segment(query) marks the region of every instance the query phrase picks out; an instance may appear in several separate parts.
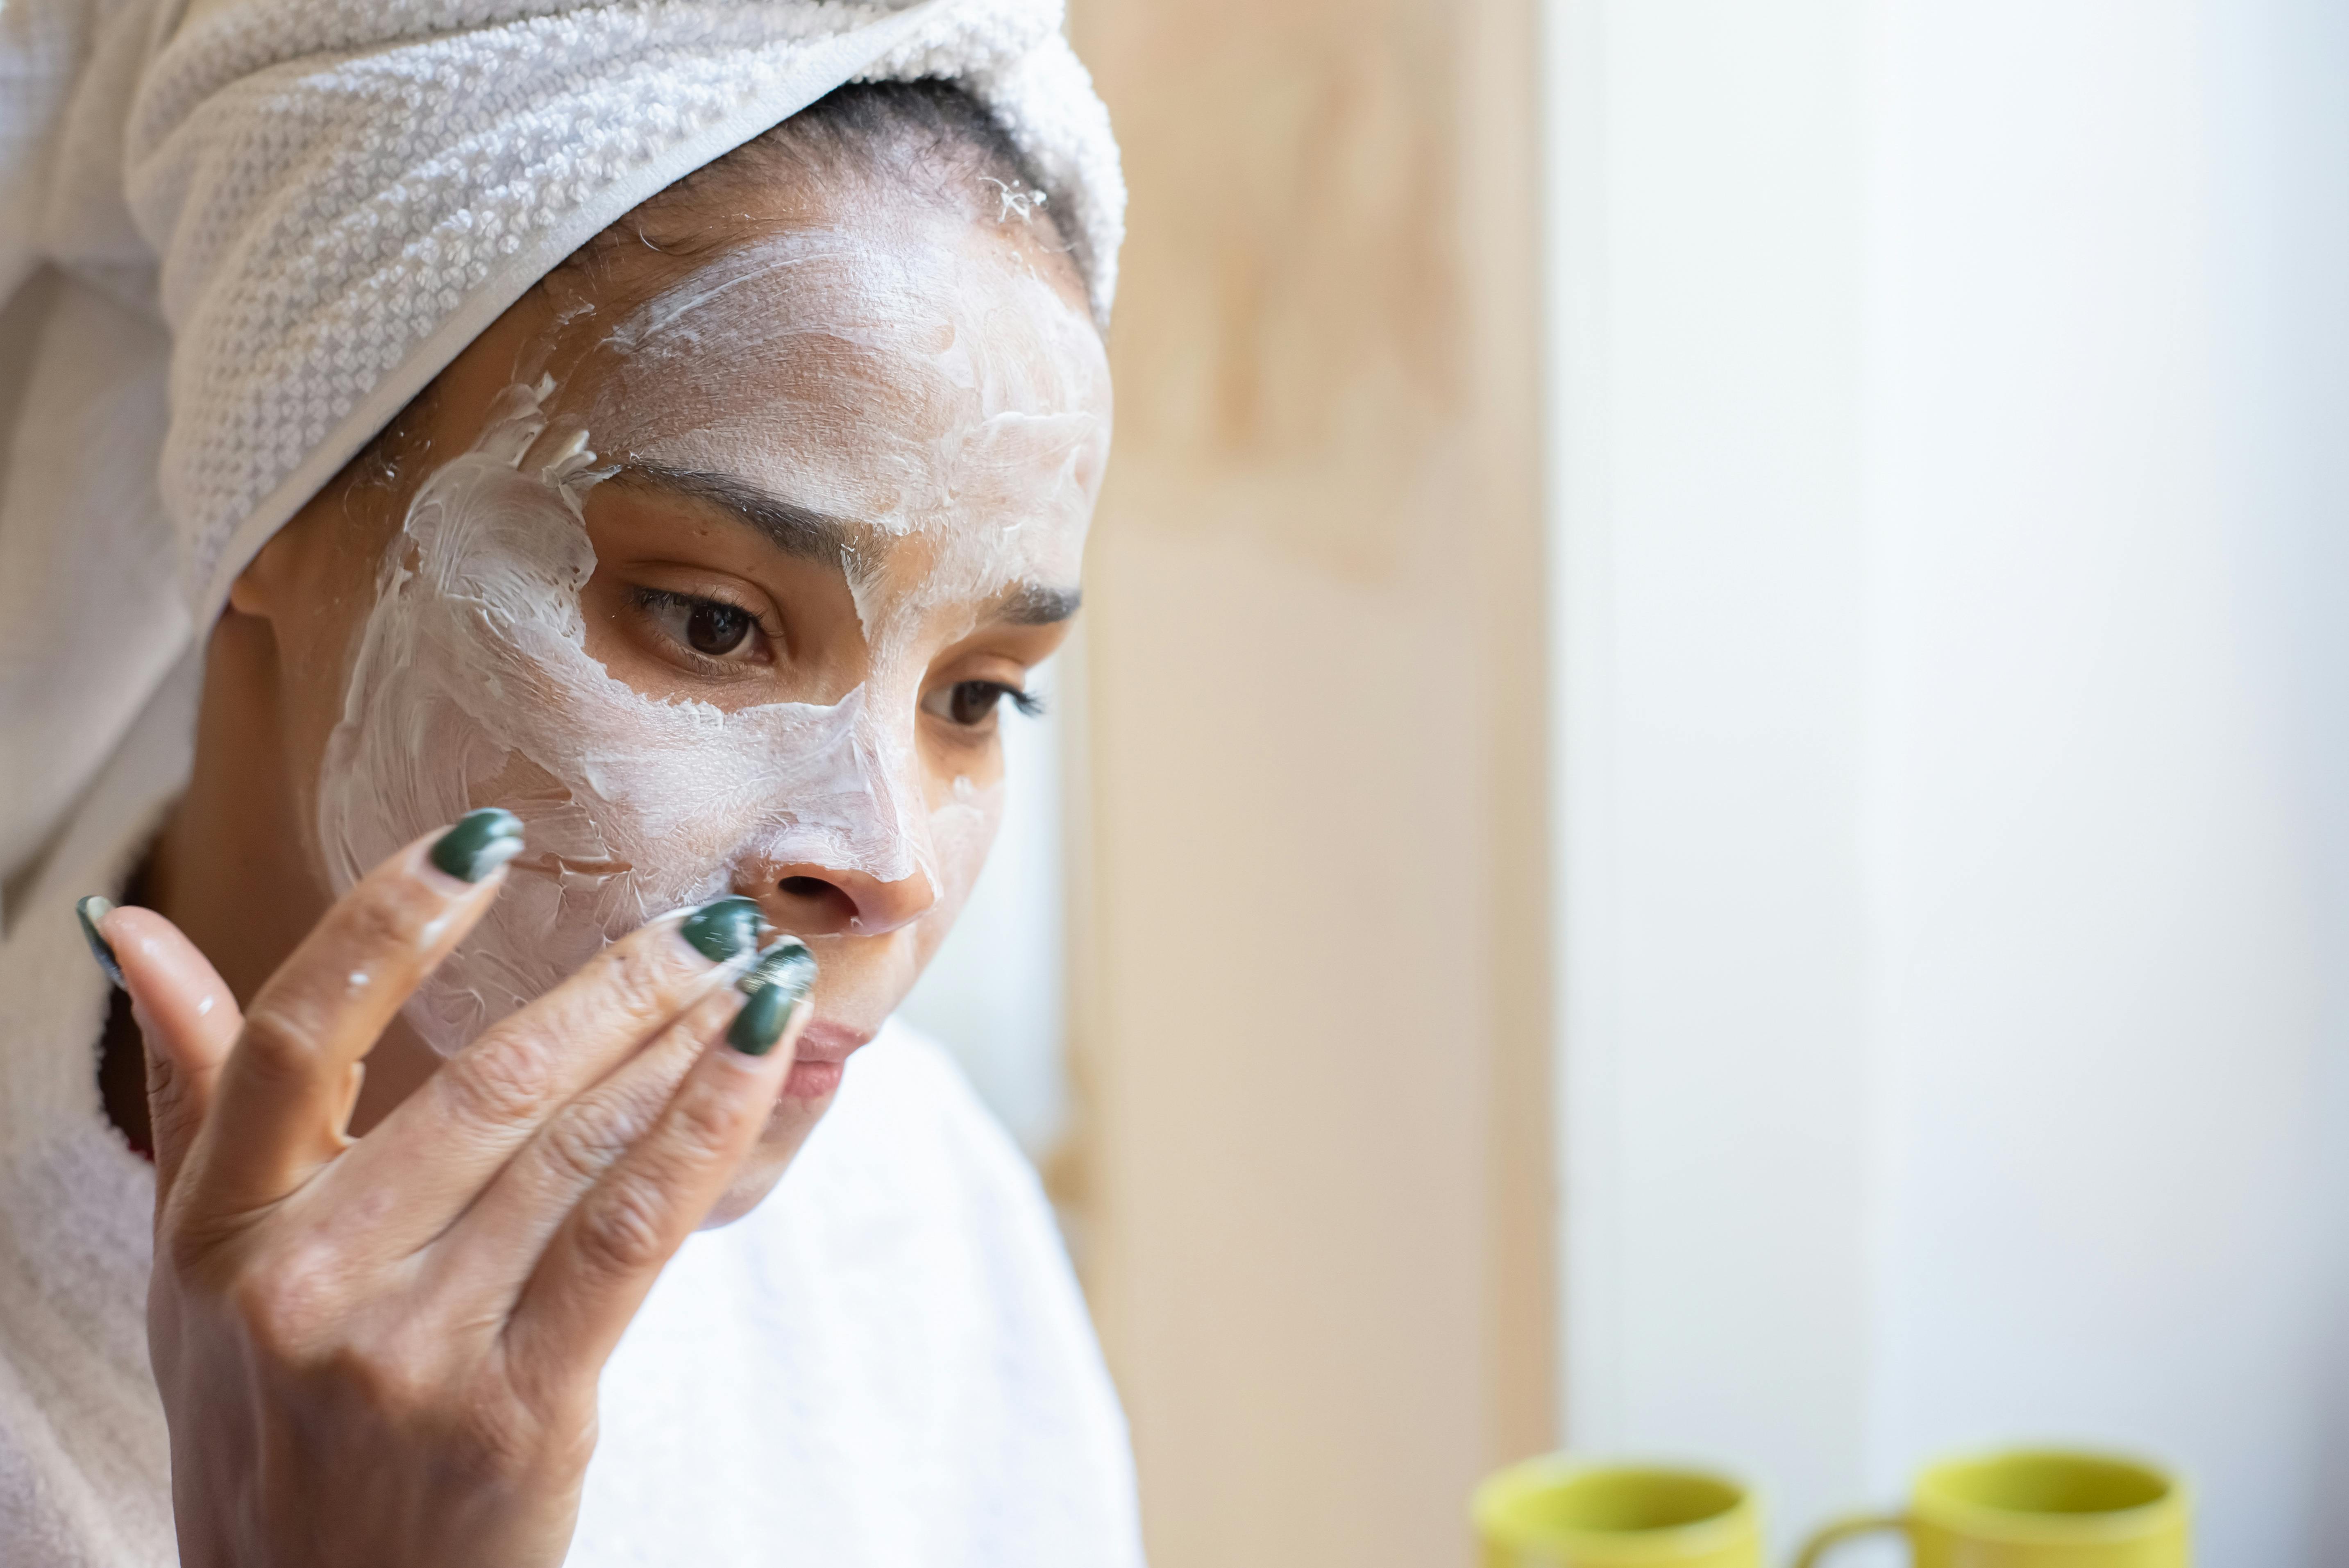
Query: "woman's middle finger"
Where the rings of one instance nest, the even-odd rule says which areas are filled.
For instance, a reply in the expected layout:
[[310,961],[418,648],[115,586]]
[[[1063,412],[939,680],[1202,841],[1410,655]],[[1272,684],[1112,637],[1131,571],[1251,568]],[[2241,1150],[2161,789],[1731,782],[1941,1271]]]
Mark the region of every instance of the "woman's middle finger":
[[469,1209],[430,1249],[423,1278],[423,1295],[464,1304],[459,1310],[471,1313],[486,1299],[510,1304],[571,1209],[657,1121],[692,1066],[730,1025],[742,998],[729,988],[704,995],[639,1052],[570,1100],[505,1164]]
[[543,1407],[554,1408],[566,1391],[575,1398],[613,1349],[657,1277],[686,1237],[703,1222],[771,1117],[796,1054],[797,1040],[812,1015],[812,963],[785,968],[749,996],[719,1042],[699,1052],[653,1126],[626,1148],[565,1212],[512,1305],[502,1337],[509,1375]]
[[378,1243],[396,1253],[413,1252],[441,1233],[552,1118],[705,999],[730,985],[755,956],[760,917],[753,900],[728,898],[649,923],[607,948],[547,995],[493,1026],[448,1061],[326,1173],[316,1197],[330,1207],[347,1196],[381,1217]]

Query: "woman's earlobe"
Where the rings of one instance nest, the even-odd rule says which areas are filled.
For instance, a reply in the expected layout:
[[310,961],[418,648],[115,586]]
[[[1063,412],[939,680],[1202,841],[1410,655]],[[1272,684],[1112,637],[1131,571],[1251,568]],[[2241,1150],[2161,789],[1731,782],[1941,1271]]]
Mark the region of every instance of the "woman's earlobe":
[[277,596],[272,584],[282,578],[285,570],[284,554],[291,547],[291,537],[304,520],[304,513],[299,513],[266,542],[232,582],[226,608],[237,614],[265,619],[272,619]]
[[227,608],[238,614],[248,615],[265,615],[265,596],[252,579],[252,568],[248,568],[233,581],[228,597]]

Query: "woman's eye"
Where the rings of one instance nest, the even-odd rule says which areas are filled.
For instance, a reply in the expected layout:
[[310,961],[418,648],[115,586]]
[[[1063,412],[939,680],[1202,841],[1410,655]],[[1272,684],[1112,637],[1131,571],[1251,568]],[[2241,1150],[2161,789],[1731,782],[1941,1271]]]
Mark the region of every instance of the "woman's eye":
[[995,681],[974,680],[956,683],[926,705],[956,726],[972,729],[987,724],[993,717],[1002,700],[1008,697],[1024,712],[1039,712],[1037,701],[1015,687]]
[[706,658],[721,659],[756,650],[752,639],[760,629],[757,616],[743,608],[720,601],[656,590],[640,590],[637,596],[646,614],[669,638]]

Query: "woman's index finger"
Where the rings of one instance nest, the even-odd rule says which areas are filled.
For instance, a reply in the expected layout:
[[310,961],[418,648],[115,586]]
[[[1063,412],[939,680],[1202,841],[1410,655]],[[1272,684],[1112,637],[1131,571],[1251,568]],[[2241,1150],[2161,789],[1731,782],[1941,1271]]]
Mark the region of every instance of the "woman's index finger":
[[339,900],[254,996],[217,1087],[212,1106],[191,1161],[190,1202],[224,1213],[243,1213],[278,1201],[343,1149],[342,1121],[348,1109],[352,1067],[369,1051],[414,989],[469,931],[496,896],[502,868],[522,848],[521,825],[511,813],[492,809],[473,812],[443,832],[411,843],[382,863]]

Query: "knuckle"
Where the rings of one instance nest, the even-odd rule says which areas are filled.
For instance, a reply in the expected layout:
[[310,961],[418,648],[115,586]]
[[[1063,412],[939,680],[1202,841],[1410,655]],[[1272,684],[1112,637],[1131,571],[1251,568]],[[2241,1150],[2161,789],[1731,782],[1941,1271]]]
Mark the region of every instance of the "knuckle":
[[236,1052],[244,1066],[275,1078],[303,1078],[314,1072],[319,1055],[313,1021],[282,996],[264,994],[245,1016]]
[[585,1266],[593,1273],[607,1278],[629,1276],[656,1268],[665,1260],[668,1248],[663,1195],[651,1181],[632,1175],[615,1179],[580,1213],[574,1244]]
[[679,965],[668,960],[664,953],[637,943],[608,949],[602,976],[603,1005],[646,1026],[665,1020],[675,1008],[677,985],[683,977]]
[[593,1449],[596,1423],[597,1379],[594,1368],[583,1368],[575,1357],[541,1343],[510,1345],[502,1367],[518,1412],[551,1438],[558,1460],[584,1439],[585,1448],[575,1450],[583,1467]]
[[443,901],[403,877],[382,880],[369,879],[339,903],[330,916],[339,943],[365,951],[414,951],[424,926],[442,912]]
[[[471,1404],[457,1425],[454,1435],[469,1455],[469,1470],[517,1482],[560,1471],[571,1449],[559,1433],[517,1398],[481,1398]],[[585,1470],[585,1458],[582,1455],[577,1468]]]
[[258,1348],[280,1362],[305,1359],[322,1331],[336,1320],[345,1294],[344,1265],[326,1246],[306,1243],[266,1257],[239,1274],[228,1288],[226,1296],[248,1339]]
[[679,1161],[698,1166],[724,1153],[734,1142],[744,1119],[745,1109],[738,1096],[729,1092],[728,1087],[699,1077],[689,1078],[680,1090],[671,1110],[670,1126]]
[[540,1440],[539,1451],[544,1463],[553,1473],[567,1475],[584,1473],[592,1459],[596,1441],[595,1429],[592,1421],[583,1422],[567,1422],[544,1431]]
[[536,1029],[504,1029],[448,1062],[435,1077],[446,1108],[462,1122],[498,1127],[532,1119],[554,1091],[559,1072],[554,1044]]
[[552,1122],[543,1134],[542,1154],[560,1181],[574,1186],[592,1185],[620,1158],[628,1145],[631,1130],[616,1115],[602,1107],[584,1106],[573,1108]]
[[337,1348],[332,1369],[336,1381],[355,1396],[364,1408],[373,1411],[397,1427],[413,1430],[440,1424],[442,1401],[440,1383],[432,1363],[395,1338],[390,1343],[367,1346],[347,1346]]

